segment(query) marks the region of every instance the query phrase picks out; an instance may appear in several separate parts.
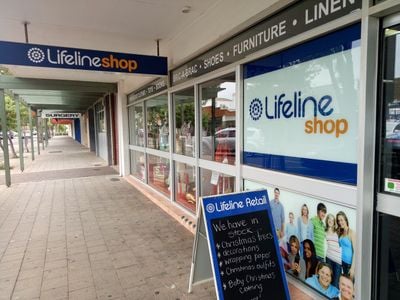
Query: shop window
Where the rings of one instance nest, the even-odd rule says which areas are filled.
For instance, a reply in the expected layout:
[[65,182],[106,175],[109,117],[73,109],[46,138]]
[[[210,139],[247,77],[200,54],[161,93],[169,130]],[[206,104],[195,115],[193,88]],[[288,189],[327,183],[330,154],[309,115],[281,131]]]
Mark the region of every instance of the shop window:
[[357,164],[360,69],[360,24],[352,26],[278,53],[244,65],[243,146],[243,163],[251,166],[353,185],[357,185]]
[[169,160],[164,158],[152,155],[147,155],[147,160],[148,184],[169,197],[170,195],[170,186],[169,169],[170,167]]
[[97,129],[98,133],[102,132],[106,132],[105,119],[105,108],[103,102],[104,101],[102,101],[95,105],[96,110],[97,122]]
[[196,211],[196,171],[195,167],[187,164],[179,162],[175,162],[175,179],[176,187],[175,185],[176,197],[176,202],[194,212]]
[[144,146],[144,139],[145,135],[144,130],[144,123],[143,104],[139,104],[128,107],[129,125],[129,141],[131,145],[142,146]]
[[190,88],[185,90],[177,92],[173,94],[173,104],[175,115],[174,114],[175,134],[175,140],[174,151],[175,153],[193,157],[195,156],[195,109],[194,92],[194,88]]
[[234,73],[223,77],[200,85],[201,119],[201,133],[200,158],[228,164],[235,164],[235,159],[236,153],[235,149],[236,133],[236,101],[235,90],[236,86]]
[[141,152],[130,150],[130,171],[131,175],[132,175],[143,181],[145,181],[145,154]]
[[162,95],[146,101],[145,103],[146,107],[147,121],[147,147],[159,150],[165,151],[169,151],[169,135],[168,112],[168,100],[167,95]]
[[204,169],[200,169],[201,187],[201,196],[206,196],[224,194],[235,192],[235,177],[220,172]]
[[385,40],[383,74],[381,100],[383,118],[381,136],[381,178],[380,191],[385,192],[389,192],[395,194],[400,194],[400,108],[400,25],[396,25],[385,29]]

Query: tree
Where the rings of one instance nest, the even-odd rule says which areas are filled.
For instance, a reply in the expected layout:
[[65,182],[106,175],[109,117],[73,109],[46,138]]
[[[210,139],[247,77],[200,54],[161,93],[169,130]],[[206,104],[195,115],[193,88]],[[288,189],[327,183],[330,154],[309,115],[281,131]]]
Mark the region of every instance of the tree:
[[[10,130],[16,131],[17,127],[16,103],[12,94],[6,93],[5,94],[5,103],[6,113],[7,129]],[[25,126],[28,124],[29,116],[28,114],[29,112],[28,108],[24,105],[20,105],[21,126]],[[15,150],[12,140],[10,135],[8,135],[8,139],[13,155],[14,158],[18,157]],[[1,149],[4,151],[3,145],[1,143]],[[0,130],[2,130],[1,123],[0,125]]]

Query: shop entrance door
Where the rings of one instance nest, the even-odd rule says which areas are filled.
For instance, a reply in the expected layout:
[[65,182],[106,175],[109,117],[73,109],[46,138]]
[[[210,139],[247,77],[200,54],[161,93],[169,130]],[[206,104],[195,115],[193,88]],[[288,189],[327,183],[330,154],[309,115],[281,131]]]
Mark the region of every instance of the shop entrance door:
[[378,100],[380,115],[380,132],[378,156],[378,162],[379,174],[377,179],[376,226],[374,265],[374,299],[384,300],[389,299],[400,299],[400,13],[384,19],[382,30],[382,56],[382,69],[380,73],[380,92]]

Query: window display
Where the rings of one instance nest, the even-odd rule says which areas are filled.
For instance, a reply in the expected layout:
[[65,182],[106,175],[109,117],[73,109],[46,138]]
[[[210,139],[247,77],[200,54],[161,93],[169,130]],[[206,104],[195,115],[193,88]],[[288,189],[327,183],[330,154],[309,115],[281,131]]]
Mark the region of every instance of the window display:
[[130,157],[131,165],[130,163],[131,168],[130,171],[131,175],[132,175],[143,181],[145,181],[145,154],[141,152],[132,150],[130,150]]
[[235,75],[231,74],[224,77],[204,83],[200,87],[201,113],[201,135],[200,158],[228,164],[235,164],[236,118],[236,112]]
[[169,160],[164,158],[152,155],[147,155],[147,160],[148,180],[148,184],[169,197],[170,193],[169,162]]
[[147,121],[147,147],[159,150],[169,151],[169,135],[168,112],[168,99],[167,95],[162,95],[146,101],[145,103],[146,107]]
[[235,191],[235,177],[218,172],[205,169],[200,169],[201,187],[201,196],[207,196],[214,195],[231,193]]
[[196,211],[196,171],[195,167],[187,164],[179,162],[175,162],[175,180],[176,184],[175,188],[176,194],[176,201],[183,206],[194,212]]
[[129,123],[129,141],[131,145],[144,146],[144,123],[143,104],[137,104],[132,106],[131,105],[128,109]]
[[102,132],[106,132],[105,119],[105,109],[104,105],[103,100],[102,100],[95,105],[95,109],[97,118],[97,130],[99,133]]
[[175,129],[175,145],[174,152],[178,154],[194,157],[195,155],[195,111],[194,88],[190,88],[185,90],[177,92],[173,94],[173,105],[175,113],[174,119]]

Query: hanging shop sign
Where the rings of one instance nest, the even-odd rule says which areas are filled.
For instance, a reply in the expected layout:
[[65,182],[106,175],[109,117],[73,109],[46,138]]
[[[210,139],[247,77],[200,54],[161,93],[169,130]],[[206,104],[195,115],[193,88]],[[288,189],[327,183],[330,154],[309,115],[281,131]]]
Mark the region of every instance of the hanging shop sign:
[[81,113],[63,113],[49,112],[45,112],[47,113],[42,113],[42,117],[47,118],[57,118],[70,119],[79,118],[81,117]]
[[64,47],[53,46],[34,44],[30,44],[0,41],[0,64],[11,65],[16,65],[36,67],[43,67],[97,71],[116,72],[139,74],[162,75],[167,75],[167,58],[165,57],[143,55],[112,52]]
[[360,40],[361,28],[359,23],[349,27],[305,43],[246,64],[244,68],[244,140],[243,163],[252,166],[349,184],[357,185],[359,91],[360,81]]
[[64,119],[52,118],[51,121],[51,123],[55,125],[56,124],[64,125],[68,124],[72,124],[73,123],[73,119]]
[[171,76],[172,85],[175,85],[238,61],[255,52],[292,37],[349,14],[356,10],[361,9],[361,0],[309,0],[305,1],[300,1],[272,17],[267,19],[207,52],[199,56],[193,60],[172,71]]
[[158,93],[168,88],[168,79],[167,77],[163,77],[155,80],[135,91],[128,96],[128,105],[138,100],[143,99],[150,96]]
[[269,204],[267,190],[203,197],[201,204],[205,222],[212,267],[218,300],[239,299],[289,299],[288,287],[278,244],[278,240],[272,219],[271,209]]

